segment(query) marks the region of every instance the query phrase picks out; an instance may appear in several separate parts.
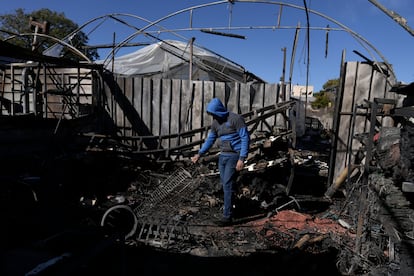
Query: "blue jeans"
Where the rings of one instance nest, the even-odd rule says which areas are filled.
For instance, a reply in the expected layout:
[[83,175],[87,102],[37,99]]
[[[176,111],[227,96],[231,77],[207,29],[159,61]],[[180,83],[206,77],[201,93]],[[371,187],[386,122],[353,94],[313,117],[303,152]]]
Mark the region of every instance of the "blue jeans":
[[223,189],[224,195],[224,203],[223,218],[230,218],[232,215],[232,199],[234,191],[234,185],[236,178],[237,173],[236,169],[236,165],[239,157],[238,154],[225,154],[221,153],[219,157],[219,162],[218,162],[220,174],[220,178]]

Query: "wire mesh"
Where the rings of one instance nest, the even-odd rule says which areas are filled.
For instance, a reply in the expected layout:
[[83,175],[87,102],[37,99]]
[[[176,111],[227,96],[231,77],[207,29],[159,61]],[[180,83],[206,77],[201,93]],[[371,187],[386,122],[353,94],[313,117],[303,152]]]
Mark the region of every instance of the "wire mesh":
[[150,197],[134,210],[135,214],[139,217],[145,216],[146,214],[167,201],[170,202],[175,202],[177,198],[180,198],[185,191],[190,187],[194,187],[194,180],[190,172],[183,168],[184,167],[180,167],[176,170],[163,181],[151,195]]

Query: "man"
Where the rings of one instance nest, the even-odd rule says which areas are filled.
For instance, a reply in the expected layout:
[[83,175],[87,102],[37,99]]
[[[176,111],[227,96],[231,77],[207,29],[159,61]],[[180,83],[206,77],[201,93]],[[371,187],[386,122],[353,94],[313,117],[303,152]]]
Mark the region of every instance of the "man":
[[224,194],[224,201],[223,218],[219,222],[220,225],[230,225],[232,222],[232,211],[234,187],[234,183],[236,179],[237,172],[242,170],[244,166],[244,161],[248,155],[250,136],[243,117],[239,114],[229,112],[218,98],[214,98],[207,104],[207,113],[213,117],[213,121],[208,136],[198,152],[191,159],[193,163],[197,162],[201,156],[208,152],[217,139],[220,152],[218,164],[220,173],[220,178]]

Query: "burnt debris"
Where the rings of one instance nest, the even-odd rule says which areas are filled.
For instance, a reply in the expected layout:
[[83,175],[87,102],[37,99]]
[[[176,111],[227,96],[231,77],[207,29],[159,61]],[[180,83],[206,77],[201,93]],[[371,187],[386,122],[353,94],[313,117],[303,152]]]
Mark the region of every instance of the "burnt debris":
[[[244,114],[252,136],[252,142],[244,170],[238,175],[234,209],[235,218],[231,225],[221,226],[215,223],[222,213],[222,194],[217,167],[217,152],[213,151],[195,166],[188,159],[202,142],[208,126],[183,131],[177,134],[151,135],[150,126],[145,126],[142,116],[153,122],[153,117],[139,114],[122,90],[120,83],[140,82],[154,88],[151,80],[111,79],[108,97],[91,78],[89,94],[81,95],[86,99],[96,99],[83,104],[72,86],[43,91],[47,100],[56,100],[49,106],[41,106],[47,102],[14,100],[14,91],[6,91],[10,97],[2,97],[1,160],[0,210],[4,225],[0,245],[0,274],[5,275],[38,275],[137,274],[150,275],[167,273],[192,274],[215,274],[219,265],[225,272],[244,275],[277,273],[299,275],[306,273],[327,273],[331,275],[412,275],[414,270],[413,243],[414,220],[413,207],[413,126],[409,90],[411,86],[402,88],[405,99],[402,108],[392,99],[377,98],[354,104],[347,143],[338,129],[325,129],[316,118],[303,118],[308,123],[302,136],[291,126],[300,121],[300,102],[288,101],[253,109],[254,96],[260,89],[250,86],[252,99],[240,99],[236,106],[241,110],[249,108]],[[335,145],[348,154],[336,178],[330,181],[332,159],[342,153]],[[355,126],[356,116],[364,117],[363,132]],[[395,123],[386,126],[377,121],[379,117],[391,118]],[[126,114],[121,121],[114,105]],[[31,87],[31,95],[40,95],[37,87]],[[111,96],[112,114],[106,113]],[[2,83],[11,87],[15,79]],[[100,75],[98,70],[84,74]],[[186,110],[195,110],[197,106],[188,106]],[[137,130],[137,126],[145,128],[143,132]],[[223,96],[229,94],[225,86]],[[336,114],[346,114],[335,109]]]

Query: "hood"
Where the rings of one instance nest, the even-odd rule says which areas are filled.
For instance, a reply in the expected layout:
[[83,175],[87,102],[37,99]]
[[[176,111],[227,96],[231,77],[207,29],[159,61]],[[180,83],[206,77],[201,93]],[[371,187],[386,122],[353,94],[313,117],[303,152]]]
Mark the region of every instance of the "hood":
[[207,112],[208,112],[218,117],[223,118],[227,117],[229,113],[220,100],[221,99],[215,98],[214,98],[208,103],[207,108]]

